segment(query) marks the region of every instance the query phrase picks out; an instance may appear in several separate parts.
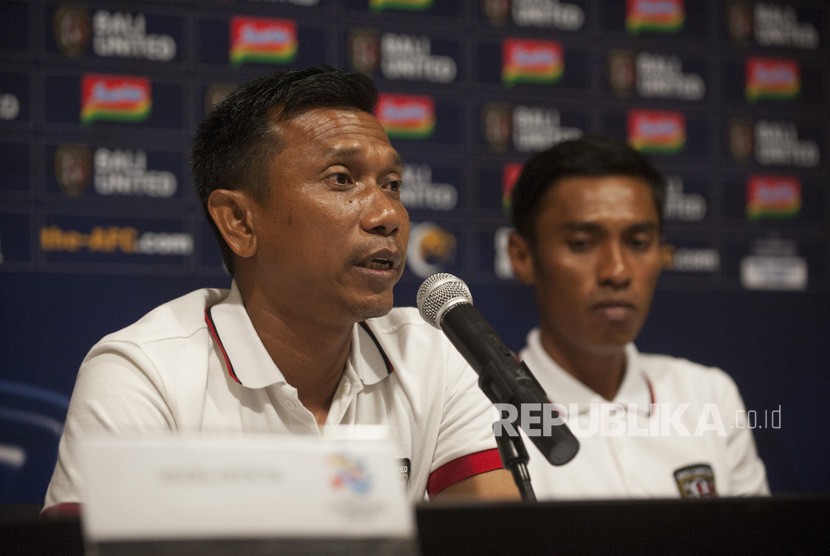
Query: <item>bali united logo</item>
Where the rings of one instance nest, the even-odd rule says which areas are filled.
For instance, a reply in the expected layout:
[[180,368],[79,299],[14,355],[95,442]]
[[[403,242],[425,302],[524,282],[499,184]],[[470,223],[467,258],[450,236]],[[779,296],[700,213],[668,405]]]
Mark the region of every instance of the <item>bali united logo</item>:
[[682,498],[712,498],[717,496],[715,481],[714,472],[711,466],[707,464],[697,464],[685,467],[675,470],[674,475],[680,494]]
[[85,7],[69,5],[59,7],[55,12],[53,20],[54,34],[56,43],[62,52],[69,57],[77,57],[86,51],[91,41],[91,20],[89,12]]
[[86,144],[61,144],[56,150],[54,157],[54,168],[56,181],[64,192],[71,197],[76,197],[82,194],[90,183],[92,174],[92,156],[91,149]]

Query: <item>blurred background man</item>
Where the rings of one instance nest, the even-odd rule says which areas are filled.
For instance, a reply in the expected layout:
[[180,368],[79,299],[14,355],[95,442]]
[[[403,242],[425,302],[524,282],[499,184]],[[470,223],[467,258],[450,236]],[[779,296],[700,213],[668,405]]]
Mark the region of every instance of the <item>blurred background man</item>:
[[724,371],[672,357],[639,353],[633,342],[647,318],[662,264],[663,247],[661,236],[665,179],[644,156],[622,143],[601,137],[588,137],[560,143],[528,160],[511,194],[514,230],[509,239],[509,256],[517,279],[533,287],[539,316],[539,327],[531,331],[521,355],[554,403],[562,404],[569,427],[581,441],[576,459],[561,467],[551,467],[532,446],[529,468],[537,498],[628,497],[705,497],[719,495],[761,495],[769,493],[764,465],[758,456],[751,430],[747,427],[745,406],[734,382]]

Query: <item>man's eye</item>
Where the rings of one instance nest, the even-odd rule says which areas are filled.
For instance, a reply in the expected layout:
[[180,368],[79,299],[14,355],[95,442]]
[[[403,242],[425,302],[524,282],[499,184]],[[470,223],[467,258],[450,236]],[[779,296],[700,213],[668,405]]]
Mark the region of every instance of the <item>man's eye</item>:
[[349,184],[350,182],[350,178],[348,174],[344,173],[340,172],[342,173],[336,173],[334,176],[334,181],[339,184],[344,185]]
[[586,239],[573,239],[568,241],[568,245],[571,250],[575,252],[581,252],[587,250],[590,246],[590,241]]
[[633,238],[630,242],[631,247],[636,251],[645,251],[649,249],[652,243],[651,238]]
[[402,180],[393,180],[388,183],[388,188],[393,191],[398,192],[404,187],[404,184]]

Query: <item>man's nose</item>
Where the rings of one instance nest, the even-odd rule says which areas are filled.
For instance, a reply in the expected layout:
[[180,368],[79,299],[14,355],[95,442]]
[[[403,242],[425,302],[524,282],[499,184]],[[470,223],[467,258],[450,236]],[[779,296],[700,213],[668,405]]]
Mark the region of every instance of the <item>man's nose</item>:
[[361,224],[364,229],[372,233],[383,235],[395,235],[408,215],[400,200],[392,196],[382,188],[374,186],[366,199],[366,209]]
[[630,268],[630,263],[622,245],[615,243],[611,243],[602,250],[598,267],[598,280],[600,284],[621,287],[627,286],[631,279]]

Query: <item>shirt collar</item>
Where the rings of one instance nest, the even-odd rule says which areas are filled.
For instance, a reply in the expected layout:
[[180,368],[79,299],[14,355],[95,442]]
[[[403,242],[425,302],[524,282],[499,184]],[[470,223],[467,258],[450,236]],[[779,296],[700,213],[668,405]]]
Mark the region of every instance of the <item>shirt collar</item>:
[[[205,309],[205,319],[214,340],[224,360],[227,371],[233,380],[250,389],[262,388],[287,381],[273,361],[261,341],[244,307],[237,283],[233,281],[228,296],[220,302]],[[365,385],[375,384],[390,374],[394,370],[380,343],[366,322],[354,326],[352,334],[352,348],[349,358],[349,363]]]
[[608,401],[568,373],[549,356],[541,344],[539,328],[530,331],[527,340],[527,347],[522,353],[522,357],[553,403],[562,404],[566,410],[576,407],[579,413],[586,413],[593,404],[613,403],[623,405],[626,409],[634,408],[639,414],[650,415],[650,405],[655,402],[651,384],[647,376],[641,368],[639,353],[633,343],[626,344],[626,367],[622,382],[614,400]]

